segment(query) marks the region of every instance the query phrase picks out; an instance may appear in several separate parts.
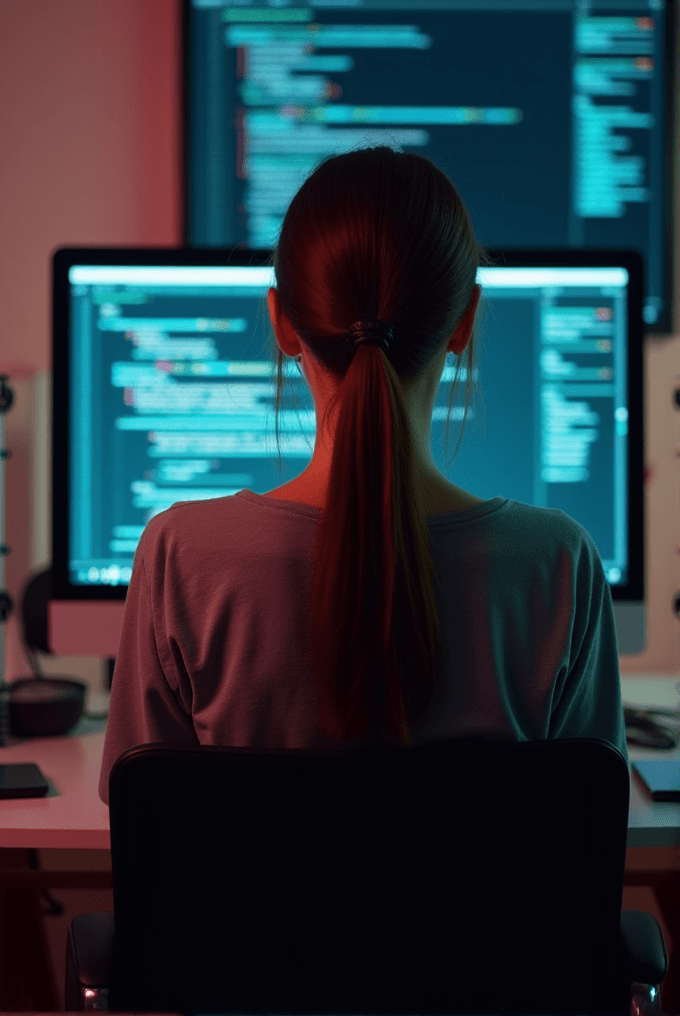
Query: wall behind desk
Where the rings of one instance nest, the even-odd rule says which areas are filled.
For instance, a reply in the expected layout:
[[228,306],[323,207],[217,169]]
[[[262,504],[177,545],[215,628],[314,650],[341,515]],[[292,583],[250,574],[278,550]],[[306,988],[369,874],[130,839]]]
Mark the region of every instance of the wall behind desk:
[[[0,0],[0,371],[9,374],[16,402],[5,418],[6,443],[13,453],[6,466],[5,539],[13,549],[7,560],[5,584],[16,606],[7,628],[6,657],[8,679],[27,674],[29,665],[20,646],[18,616],[21,591],[32,573],[51,563],[49,467],[51,357],[49,304],[51,251],[64,245],[178,245],[182,234],[181,40],[179,0]],[[621,669],[628,673],[680,673],[680,624],[672,612],[673,597],[680,591],[680,459],[680,415],[673,407],[673,390],[680,382],[680,334],[646,340],[646,427],[649,639],[647,651],[638,657],[621,657]],[[71,674],[101,688],[101,662],[93,658],[41,657],[46,672]],[[680,289],[680,259],[676,256],[676,294]]]
[[[64,245],[178,245],[182,234],[181,55],[180,0],[0,0],[0,370],[8,374],[15,396],[14,408],[5,415],[6,444],[13,452],[6,469],[5,537],[13,552],[7,558],[5,584],[16,606],[6,631],[6,672],[9,679],[29,673],[29,665],[21,649],[17,616],[21,591],[31,572],[48,566],[51,556],[46,453],[51,437],[45,400],[51,378],[50,253]],[[100,661],[87,658],[41,657],[46,671],[100,681]]]

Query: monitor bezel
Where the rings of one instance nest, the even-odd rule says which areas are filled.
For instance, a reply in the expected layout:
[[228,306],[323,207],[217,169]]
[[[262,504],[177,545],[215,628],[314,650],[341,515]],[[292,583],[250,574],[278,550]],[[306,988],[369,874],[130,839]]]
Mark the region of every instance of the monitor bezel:
[[[123,601],[129,585],[80,587],[70,583],[68,566],[69,506],[68,492],[70,425],[69,339],[70,335],[69,269],[74,264],[265,266],[272,264],[272,251],[254,250],[241,246],[236,248],[80,247],[59,248],[52,255],[52,457],[51,462],[52,538],[51,599],[66,601]],[[613,600],[644,601],[645,579],[644,425],[644,362],[642,308],[644,285],[644,262],[639,252],[631,250],[539,250],[510,248],[488,252],[495,264],[510,267],[545,266],[587,266],[624,267],[629,271],[628,328],[628,401],[629,423],[628,458],[629,483],[628,524],[628,582],[622,586],[611,586]],[[641,531],[643,539],[636,543],[631,535]],[[67,478],[64,484],[54,482],[57,475]]]

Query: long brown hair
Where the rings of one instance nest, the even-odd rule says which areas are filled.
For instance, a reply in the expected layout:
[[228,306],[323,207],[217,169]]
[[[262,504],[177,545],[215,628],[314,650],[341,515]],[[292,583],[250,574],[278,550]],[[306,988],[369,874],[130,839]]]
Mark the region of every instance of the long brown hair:
[[[326,159],[306,180],[287,209],[273,261],[281,308],[304,344],[340,386],[327,407],[325,421],[337,412],[327,497],[315,537],[310,608],[312,666],[319,701],[321,730],[335,740],[411,744],[410,726],[430,703],[441,673],[441,634],[434,592],[435,577],[407,407],[401,381],[417,379],[458,324],[472,296],[478,265],[491,263],[474,232],[471,219],[454,185],[427,157],[377,146]],[[359,320],[381,320],[396,330],[400,340],[385,353],[378,344],[361,344],[354,354],[343,336]],[[283,355],[277,345],[276,438],[278,447]],[[474,335],[467,346],[466,421],[473,373]],[[452,385],[447,416],[446,442],[454,389]]]

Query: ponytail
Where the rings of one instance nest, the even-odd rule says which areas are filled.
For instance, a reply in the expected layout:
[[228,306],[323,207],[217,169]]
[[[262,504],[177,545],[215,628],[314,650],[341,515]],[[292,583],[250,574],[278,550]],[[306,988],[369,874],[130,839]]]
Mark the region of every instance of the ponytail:
[[[281,308],[298,335],[339,386],[317,427],[334,418],[334,444],[325,504],[315,537],[310,608],[311,660],[319,705],[321,730],[335,740],[411,744],[411,726],[430,704],[440,678],[442,643],[435,594],[436,575],[431,557],[422,488],[402,381],[417,379],[456,327],[471,299],[479,264],[489,262],[475,237],[470,218],[453,184],[428,158],[383,147],[352,152],[326,160],[307,179],[288,208],[273,261]],[[361,321],[383,322],[397,333],[387,352],[378,343],[348,343],[350,326]],[[282,352],[277,350],[276,437],[282,388]],[[474,341],[469,342],[465,420],[468,412]]]

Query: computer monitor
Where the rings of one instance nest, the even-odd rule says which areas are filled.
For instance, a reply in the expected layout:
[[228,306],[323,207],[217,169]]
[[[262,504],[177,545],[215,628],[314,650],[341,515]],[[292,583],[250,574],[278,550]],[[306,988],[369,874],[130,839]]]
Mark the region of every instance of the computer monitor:
[[296,0],[286,4],[271,0],[184,0],[185,106],[185,244],[220,247],[243,242],[255,249],[275,246],[284,212],[304,179],[322,159],[339,152],[385,143],[430,157],[454,181],[468,207],[481,243],[493,248],[634,248],[644,254],[647,280],[643,311],[647,332],[671,333],[673,185],[676,170],[673,156],[675,4],[661,0]]
[[[274,437],[275,346],[265,296],[274,279],[269,251],[193,249],[61,249],[53,257],[53,555],[49,637],[53,652],[115,656],[135,549],[146,522],[178,501],[227,497],[245,488],[262,494],[302,473],[313,453],[316,422],[312,394],[291,357],[284,360],[286,386],[280,425],[281,471]],[[478,313],[476,386],[467,425],[455,457],[465,396],[466,359],[448,355],[432,413],[431,452],[436,465],[452,482],[482,498],[502,495],[528,504],[561,509],[586,527],[597,544],[612,591],[621,653],[640,653],[645,645],[644,592],[642,259],[636,252],[493,251],[494,266],[478,269],[483,292]],[[450,387],[458,365],[460,381],[452,407],[448,454],[443,444]]]

